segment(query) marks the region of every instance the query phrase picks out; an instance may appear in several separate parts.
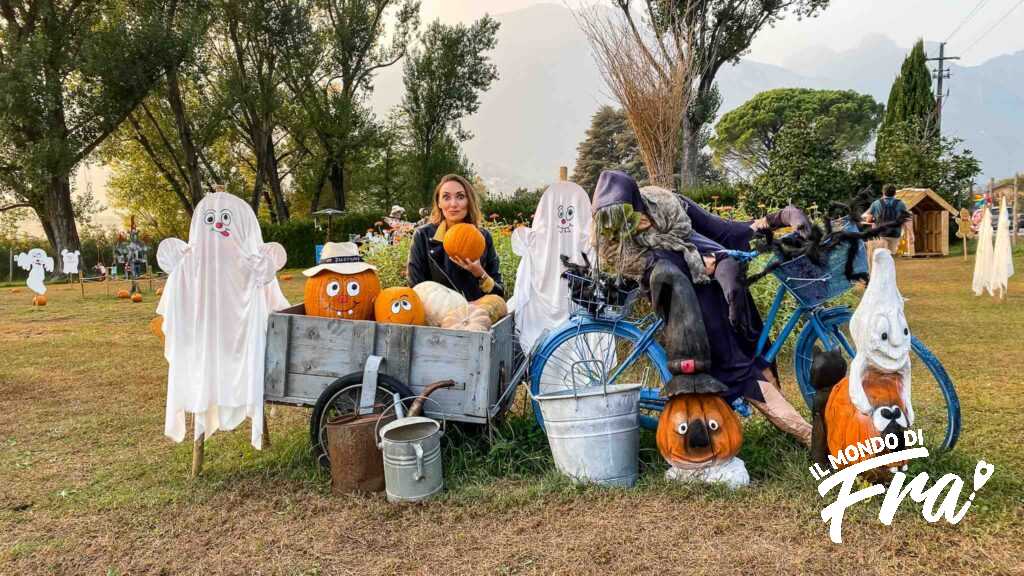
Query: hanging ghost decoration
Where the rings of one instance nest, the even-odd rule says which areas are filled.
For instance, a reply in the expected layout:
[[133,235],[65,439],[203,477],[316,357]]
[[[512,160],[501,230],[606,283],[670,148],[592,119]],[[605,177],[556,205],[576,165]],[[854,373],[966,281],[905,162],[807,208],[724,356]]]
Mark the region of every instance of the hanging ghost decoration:
[[[897,285],[894,260],[889,249],[879,249],[874,252],[871,280],[850,322],[850,331],[857,351],[850,365],[848,388],[849,401],[859,414],[871,416],[879,433],[886,428],[890,420],[899,420],[905,428],[913,423],[914,415],[911,400],[911,336],[904,312],[904,302]],[[896,398],[902,406],[881,404],[876,401],[878,394],[866,392],[865,379],[873,377],[873,373],[898,376],[888,380],[899,389],[885,396],[889,399]]]
[[231,430],[248,417],[252,420],[252,445],[258,449],[262,446],[264,360],[267,324],[270,312],[289,306],[278,285],[276,273],[286,262],[286,253],[279,243],[264,243],[258,221],[251,207],[241,199],[228,193],[214,193],[206,196],[196,207],[191,223],[188,243],[172,237],[160,243],[157,254],[158,265],[169,275],[156,312],[163,316],[164,354],[169,365],[165,428],[165,435],[178,443],[185,438],[185,412],[195,413],[195,434],[209,436],[220,429]]
[[37,294],[42,295],[47,291],[46,287],[44,283],[45,272],[53,272],[54,268],[54,260],[47,255],[45,251],[39,248],[34,248],[25,253],[17,254],[16,261],[19,267],[29,271],[29,275],[26,283],[28,288]]
[[65,274],[78,274],[79,272],[78,265],[79,267],[79,261],[80,251],[76,250],[72,252],[62,248],[61,254],[62,258],[62,272]]

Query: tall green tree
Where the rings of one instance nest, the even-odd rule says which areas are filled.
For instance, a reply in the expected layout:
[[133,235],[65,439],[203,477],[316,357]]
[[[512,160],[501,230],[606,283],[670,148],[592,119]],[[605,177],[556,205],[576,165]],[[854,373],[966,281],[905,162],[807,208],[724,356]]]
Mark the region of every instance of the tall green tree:
[[882,131],[886,141],[885,153],[876,160],[878,175],[883,182],[893,183],[898,187],[920,187],[932,189],[954,204],[956,196],[966,189],[982,169],[970,150],[962,149],[960,139],[936,135],[932,129],[932,125],[918,118],[910,119],[887,126]]
[[297,31],[302,15],[299,5],[290,0],[217,0],[212,42],[215,50],[217,98],[223,99],[231,119],[232,133],[245,149],[242,159],[250,163],[254,178],[250,202],[254,210],[258,211],[261,199],[265,194],[272,221],[286,221],[290,217],[284,191],[282,160],[297,152],[282,148],[286,135],[283,128],[291,103],[284,87],[284,72],[287,57],[286,48],[288,41]]
[[749,49],[754,38],[762,30],[773,25],[788,15],[804,18],[814,17],[828,6],[830,0],[773,0],[769,1],[731,0],[645,0],[639,3],[628,0],[612,0],[619,9],[629,12],[642,4],[648,11],[657,28],[680,27],[685,33],[679,36],[690,38],[695,55],[698,72],[694,94],[694,105],[690,106],[683,127],[683,152],[680,163],[683,188],[697,184],[701,160],[700,135],[703,128],[714,120],[715,107],[707,104],[713,91],[717,72],[727,63],[736,64]]
[[573,180],[591,194],[602,170],[620,170],[630,174],[639,181],[648,181],[648,175],[641,158],[635,136],[623,110],[604,105],[592,116],[591,125],[586,132],[585,139],[577,146],[577,157],[572,178]]
[[373,91],[373,79],[376,72],[395,64],[403,57],[419,26],[419,0],[302,0],[302,16],[298,21],[298,31],[289,40],[290,58],[285,77],[302,115],[302,121],[312,134],[318,151],[317,181],[309,210],[318,210],[324,180],[330,183],[335,208],[346,208],[346,174],[352,154],[368,145],[378,130],[365,99]]
[[488,15],[470,25],[446,25],[436,21],[430,24],[423,35],[420,44],[411,51],[404,64],[404,83],[406,92],[401,106],[412,142],[417,176],[417,186],[421,201],[428,201],[434,183],[461,153],[452,150],[453,145],[457,151],[459,143],[473,137],[461,125],[461,119],[477,111],[480,104],[480,94],[486,91],[498,77],[498,73],[488,54],[497,45],[496,34],[500,24]]
[[911,121],[928,135],[937,136],[935,119],[937,110],[931,83],[931,73],[927,66],[923,40],[918,40],[904,61],[899,74],[894,80],[889,95],[880,135],[876,144],[876,158],[886,156],[888,127]]
[[33,208],[54,251],[79,249],[80,243],[72,200],[71,177],[73,170],[97,148],[126,118],[159,81],[166,67],[181,59],[181,51],[164,26],[168,15],[186,0],[75,0],[27,0],[19,2],[0,1],[0,205],[0,210],[17,204]]
[[807,123],[834,144],[842,156],[851,156],[860,152],[872,138],[885,109],[870,96],[850,91],[783,88],[761,92],[740,106],[724,115],[715,127],[715,136],[709,141],[716,164],[731,172],[754,176],[764,173],[770,168],[772,153],[777,146],[780,133],[790,122],[797,121]]
[[747,206],[755,213],[763,213],[761,206],[768,208],[778,208],[790,203],[806,208],[815,205],[824,210],[832,200],[840,200],[850,196],[852,179],[843,160],[843,153],[834,134],[816,129],[813,124],[803,119],[795,119],[785,125],[779,133],[774,147],[769,156],[769,167],[754,180],[754,189],[747,197]]

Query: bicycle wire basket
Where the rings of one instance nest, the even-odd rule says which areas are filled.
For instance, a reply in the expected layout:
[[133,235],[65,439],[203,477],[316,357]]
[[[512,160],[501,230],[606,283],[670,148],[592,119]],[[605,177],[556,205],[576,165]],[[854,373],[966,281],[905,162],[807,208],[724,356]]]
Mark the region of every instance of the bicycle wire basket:
[[620,279],[627,284],[624,288],[612,285],[608,281],[598,281],[590,277],[566,272],[562,275],[568,282],[570,298],[570,315],[586,314],[598,318],[614,321],[624,320],[629,316],[641,292],[639,284],[632,280]]
[[[867,256],[865,244],[862,240],[845,240],[838,243],[830,249],[824,265],[819,265],[805,255],[789,260],[773,270],[773,274],[803,306],[814,307],[843,294],[852,288],[852,283],[846,275],[846,266],[849,253],[849,242],[857,242],[854,257],[853,274],[866,274],[868,270]],[[857,226],[844,217],[838,225],[852,232],[857,232]]]

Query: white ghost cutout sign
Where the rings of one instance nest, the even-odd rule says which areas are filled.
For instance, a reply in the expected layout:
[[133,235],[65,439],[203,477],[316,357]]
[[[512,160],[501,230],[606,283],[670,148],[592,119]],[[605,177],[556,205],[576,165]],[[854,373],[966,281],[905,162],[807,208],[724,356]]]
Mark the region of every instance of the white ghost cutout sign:
[[79,267],[79,261],[80,251],[76,250],[72,252],[62,248],[61,254],[62,258],[62,272],[65,274],[78,274],[79,272],[78,265]]
[[262,447],[264,357],[269,313],[289,306],[277,283],[276,272],[284,266],[287,254],[279,243],[263,243],[259,224],[251,207],[241,199],[226,192],[206,195],[196,208],[191,223],[188,243],[174,237],[160,242],[157,253],[158,264],[169,276],[156,312],[164,317],[165,357],[169,365],[165,435],[179,443],[185,436],[185,413],[195,413],[195,433],[210,436],[219,429],[231,430],[249,417],[252,421],[252,445],[258,449]]
[[44,250],[39,248],[34,248],[25,253],[21,253],[17,255],[16,260],[17,265],[25,270],[29,270],[29,275],[26,283],[28,288],[39,295],[45,294],[47,289],[44,283],[45,272],[53,272],[54,268],[54,262],[53,258],[48,256]]
[[871,413],[872,407],[863,387],[864,374],[870,368],[880,372],[900,374],[901,386],[900,395],[907,412],[908,426],[914,422],[914,414],[911,402],[911,336],[904,312],[904,300],[897,286],[894,260],[889,250],[884,248],[874,251],[872,272],[868,286],[850,321],[850,330],[856,349],[856,353],[850,365],[849,390],[851,402],[859,412],[866,414]]

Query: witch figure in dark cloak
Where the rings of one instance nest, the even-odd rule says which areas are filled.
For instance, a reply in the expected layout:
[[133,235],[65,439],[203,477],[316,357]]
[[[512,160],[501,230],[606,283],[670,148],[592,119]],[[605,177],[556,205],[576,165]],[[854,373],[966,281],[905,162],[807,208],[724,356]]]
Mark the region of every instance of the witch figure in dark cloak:
[[742,397],[765,415],[774,425],[809,446],[812,427],[780,393],[775,367],[755,358],[756,343],[763,324],[743,277],[744,271],[736,260],[723,254],[723,249],[748,250],[757,230],[790,226],[804,236],[811,230],[806,216],[793,205],[755,221],[731,221],[710,213],[688,198],[656,186],[639,187],[633,178],[619,171],[603,171],[599,178],[593,198],[594,219],[601,234],[599,244],[601,260],[647,287],[654,309],[665,321],[664,337],[673,379],[665,387],[665,394],[716,393],[731,403]]

